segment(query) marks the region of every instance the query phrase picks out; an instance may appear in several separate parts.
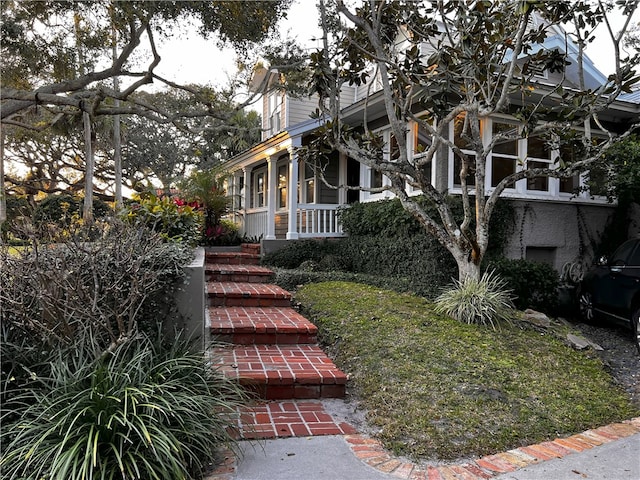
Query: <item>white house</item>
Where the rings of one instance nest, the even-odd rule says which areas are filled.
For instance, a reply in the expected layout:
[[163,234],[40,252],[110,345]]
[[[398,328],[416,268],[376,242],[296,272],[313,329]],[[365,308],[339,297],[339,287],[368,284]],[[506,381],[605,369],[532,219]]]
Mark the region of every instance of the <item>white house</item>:
[[[242,225],[244,235],[266,241],[343,236],[336,214],[338,208],[357,202],[367,202],[389,197],[391,193],[375,194],[342,188],[332,189],[319,179],[310,168],[298,161],[296,147],[306,145],[320,121],[309,116],[318,107],[316,98],[294,98],[275,90],[263,98],[263,137],[260,143],[229,160],[226,167],[230,173],[228,192],[234,197],[232,216]],[[575,193],[586,179],[577,177],[561,179],[543,177],[521,180],[501,195],[513,202],[517,218],[513,236],[504,250],[510,258],[525,258],[548,263],[560,270],[566,262],[572,262],[589,254],[590,243],[601,235],[614,208],[605,198],[585,192]],[[488,191],[503,178],[517,169],[551,165],[558,152],[553,152],[541,140],[532,137],[499,144],[488,158],[486,185]],[[369,125],[376,124],[388,144],[392,142],[379,91],[371,94],[368,85],[343,87],[341,98],[345,122],[356,126],[362,123],[365,100]],[[389,180],[355,161],[335,152],[323,174],[330,184],[344,186],[380,186]],[[431,181],[436,188],[454,195],[461,193],[454,156],[451,151],[441,151],[431,166]],[[640,118],[640,93],[622,95],[600,118],[605,122],[625,124]],[[487,142],[495,132],[517,127],[518,122],[506,114],[485,119],[481,127]],[[429,142],[429,136],[416,125],[408,125],[409,155],[418,155]],[[584,62],[585,80],[588,88],[603,84],[606,79],[586,56]],[[538,92],[545,92],[560,83],[560,75],[542,71],[538,76]],[[545,42],[547,47],[565,49],[565,37],[559,31]],[[564,80],[567,87],[576,86],[577,74],[573,63],[566,68]],[[459,137],[460,121],[449,124],[449,135],[464,149]],[[577,52],[570,44],[566,55],[571,59]],[[257,70],[258,81],[265,74],[266,70]]]

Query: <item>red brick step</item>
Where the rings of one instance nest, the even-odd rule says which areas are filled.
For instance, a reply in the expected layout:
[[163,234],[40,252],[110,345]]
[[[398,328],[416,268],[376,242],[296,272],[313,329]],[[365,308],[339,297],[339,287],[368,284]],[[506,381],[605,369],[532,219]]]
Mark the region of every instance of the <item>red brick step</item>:
[[242,282],[209,282],[206,287],[210,306],[228,306],[263,307],[290,307],[291,303],[291,293],[276,285]]
[[224,374],[231,378],[238,378],[240,383],[263,398],[270,399],[330,398],[343,397],[345,393],[346,375],[340,371],[317,345],[249,345],[212,348],[213,367],[219,367]]
[[237,344],[313,344],[317,342],[317,327],[297,312],[291,308],[279,307],[210,307],[208,311],[211,334],[217,337],[220,341]]
[[207,263],[205,270],[208,281],[229,282],[269,283],[273,276],[273,271],[267,268],[256,265],[224,264],[219,264]]
[[238,251],[208,251],[206,254],[206,262],[209,263],[223,264],[240,265],[258,265],[260,261],[260,256],[257,254]]

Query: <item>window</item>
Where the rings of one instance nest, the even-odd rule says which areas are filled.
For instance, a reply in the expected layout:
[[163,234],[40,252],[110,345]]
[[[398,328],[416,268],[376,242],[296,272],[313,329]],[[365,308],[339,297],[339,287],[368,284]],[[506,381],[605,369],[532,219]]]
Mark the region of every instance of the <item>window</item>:
[[[532,136],[527,138],[527,169],[546,169],[551,168],[551,149],[547,140],[542,137]],[[539,176],[533,177],[527,179],[527,191],[536,191],[549,192],[549,176]]]
[[256,172],[254,179],[254,186],[253,207],[258,208],[266,206],[267,190],[267,185],[266,170],[261,170],[263,171]]
[[[467,186],[475,186],[475,151],[471,150],[471,146],[467,138],[463,133],[465,119],[465,115],[459,115],[454,121],[454,144],[465,154],[469,161],[469,166],[466,181]],[[462,167],[462,161],[460,157],[454,153],[453,183],[455,187],[461,187],[460,174]]]
[[[492,150],[491,157],[491,186],[495,187],[506,177],[515,173],[518,156],[518,146],[519,130],[518,126],[510,123],[495,121],[492,122],[492,137],[499,135],[506,136],[495,144]],[[508,186],[513,189],[513,183]]]
[[244,200],[244,176],[240,176],[239,178],[238,176],[237,191],[236,197],[237,201],[237,210],[241,210],[245,207],[243,206]]
[[268,110],[269,127],[271,135],[278,133],[281,129],[281,119],[280,121],[281,105],[282,103],[280,94],[278,92],[274,92],[269,95],[269,112]]
[[277,208],[286,208],[287,204],[288,170],[288,164],[283,164],[278,167],[278,195],[277,202],[278,200]]
[[313,169],[309,164],[305,164],[305,169],[304,192],[304,199],[303,199],[305,203],[315,203],[315,173]]
[[[564,143],[560,146],[560,159],[564,164],[568,164],[572,163],[580,157],[580,151],[584,150],[584,149],[580,142],[572,141]],[[559,179],[559,190],[561,193],[572,194],[578,194],[580,183],[580,178],[578,174],[576,174],[570,177],[564,177]]]
[[[425,152],[432,146],[432,139],[426,127],[421,123],[417,122],[413,124],[412,134],[413,138],[413,144],[412,157],[415,164],[425,157]],[[429,162],[422,165],[420,168],[425,179],[431,182],[432,178],[432,162]],[[429,119],[423,118],[422,121],[429,121]]]

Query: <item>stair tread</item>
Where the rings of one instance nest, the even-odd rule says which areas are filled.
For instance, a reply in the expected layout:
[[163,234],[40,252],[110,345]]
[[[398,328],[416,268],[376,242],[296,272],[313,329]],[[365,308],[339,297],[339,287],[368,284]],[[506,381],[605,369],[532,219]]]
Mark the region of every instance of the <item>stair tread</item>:
[[287,299],[291,299],[291,293],[274,284],[253,283],[245,282],[208,282],[206,287],[208,295],[218,296],[251,298],[249,297],[263,297]]
[[317,345],[248,345],[242,346],[217,347],[212,349],[213,365],[229,377],[247,381],[257,384],[278,385],[289,385],[296,384],[317,385],[332,384],[345,385],[348,377],[339,369],[335,365]]
[[211,331],[221,333],[300,333],[317,334],[317,327],[307,319],[292,308],[284,307],[249,307],[236,306],[232,307],[210,307],[208,311]]
[[260,274],[271,275],[274,273],[271,269],[257,265],[245,264],[227,264],[207,263],[205,268],[207,273],[217,272],[230,273],[237,273]]

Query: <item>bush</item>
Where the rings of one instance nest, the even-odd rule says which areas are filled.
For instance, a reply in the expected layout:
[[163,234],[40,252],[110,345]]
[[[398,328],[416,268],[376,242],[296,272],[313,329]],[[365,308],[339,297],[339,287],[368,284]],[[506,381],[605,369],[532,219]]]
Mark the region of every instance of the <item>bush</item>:
[[232,221],[227,219],[221,219],[217,225],[213,226],[209,226],[204,229],[203,244],[210,246],[219,246],[238,245],[243,242],[240,233],[240,229],[238,225]]
[[464,323],[483,325],[491,325],[494,329],[499,322],[509,320],[514,307],[510,293],[507,289],[507,282],[492,272],[485,272],[479,280],[468,277],[461,281],[455,280],[453,285],[438,296],[435,302],[435,311],[449,316]]
[[180,340],[170,346],[151,341],[148,336],[139,336],[96,358],[93,343],[85,338],[56,353],[50,364],[50,375],[35,377],[29,386],[8,405],[3,402],[2,455],[0,467],[6,480],[47,478],[77,480],[89,478],[112,479],[159,479],[198,478],[215,456],[217,446],[232,441],[227,429],[235,409],[243,400],[239,386],[218,374],[199,355],[188,354],[188,343]]
[[141,199],[128,205],[124,213],[126,219],[134,225],[142,225],[154,232],[158,233],[164,238],[171,241],[180,241],[194,246],[199,243],[203,221],[202,216],[194,207],[182,203],[178,204],[168,197],[158,197],[152,195]]
[[334,256],[336,255],[341,256],[342,252],[338,241],[331,241],[325,240],[321,241],[313,240],[301,240],[288,242],[284,247],[274,252],[266,254],[262,259],[263,264],[278,268],[291,269],[296,269],[305,261],[321,262],[325,256],[330,255]]
[[191,259],[194,252],[180,244],[164,242],[158,234],[118,222],[111,222],[107,225],[96,223],[89,233],[93,236],[98,225],[102,227],[101,236],[89,242],[81,230],[65,244],[41,246],[35,237],[31,246],[16,252],[0,247],[0,305],[0,322],[13,341],[19,343],[21,338],[28,338],[32,343],[50,348],[56,345],[72,343],[79,332],[91,331],[105,349],[127,340],[136,330],[154,328],[157,322],[170,313],[172,293],[175,283],[184,273],[183,268]]
[[[39,226],[45,223],[55,223],[63,227],[67,226],[72,222],[74,218],[81,218],[84,200],[81,198],[66,194],[52,194],[39,202],[34,211],[33,216],[34,223]],[[103,218],[113,211],[107,203],[98,198],[93,198],[93,213],[95,218]]]
[[486,269],[493,271],[506,281],[515,297],[514,301],[515,307],[521,310],[529,308],[552,314],[558,303],[558,297],[559,275],[552,267],[546,264],[528,261],[524,259],[512,259],[500,258],[489,262]]

